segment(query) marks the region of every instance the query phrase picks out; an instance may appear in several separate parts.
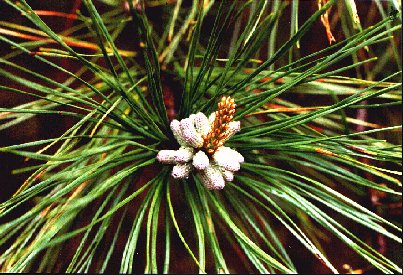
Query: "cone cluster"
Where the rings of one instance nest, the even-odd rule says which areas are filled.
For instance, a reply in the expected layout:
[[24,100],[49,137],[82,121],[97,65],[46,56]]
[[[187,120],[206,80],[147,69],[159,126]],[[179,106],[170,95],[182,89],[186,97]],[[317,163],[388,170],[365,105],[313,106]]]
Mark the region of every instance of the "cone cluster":
[[195,171],[202,183],[209,189],[222,189],[225,185],[225,181],[232,181],[234,177],[234,173],[240,169],[240,165],[244,160],[243,156],[235,150],[228,147],[223,146],[226,140],[240,130],[240,121],[232,121],[235,111],[235,104],[233,99],[229,97],[223,97],[218,106],[218,110],[210,115],[208,119],[203,113],[191,114],[190,116],[179,121],[175,119],[171,122],[170,127],[176,139],[180,146],[179,150],[161,150],[157,155],[157,160],[164,164],[174,164],[171,175],[176,179],[187,178],[192,171]]

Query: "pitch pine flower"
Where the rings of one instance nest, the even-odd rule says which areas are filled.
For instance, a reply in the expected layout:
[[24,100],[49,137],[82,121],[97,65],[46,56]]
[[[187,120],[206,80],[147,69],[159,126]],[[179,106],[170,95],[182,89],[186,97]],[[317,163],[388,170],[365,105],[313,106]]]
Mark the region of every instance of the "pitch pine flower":
[[203,146],[204,141],[201,135],[201,133],[197,132],[194,123],[194,117],[192,118],[188,118],[182,119],[180,122],[180,126],[182,134],[182,136],[187,144],[192,147],[195,148],[199,148]]
[[198,170],[203,170],[207,168],[209,166],[210,162],[208,156],[202,151],[198,151],[193,157],[193,166]]
[[178,149],[180,150],[177,150],[174,158],[176,162],[181,163],[189,162],[191,159],[192,161],[194,149],[191,147],[182,146]]
[[157,160],[164,164],[174,164],[171,174],[173,178],[178,179],[188,178],[189,174],[193,171],[198,175],[205,187],[212,190],[217,189],[223,189],[225,185],[225,181],[233,181],[234,177],[234,173],[240,169],[240,165],[244,160],[243,156],[235,150],[223,145],[228,139],[240,130],[240,121],[232,121],[235,111],[235,103],[233,99],[229,97],[223,97],[218,104],[217,111],[213,113],[208,117],[204,114],[199,112],[179,121],[175,119],[170,123],[170,127],[176,140],[181,147],[177,150],[161,150],[157,155]]
[[232,182],[234,178],[234,173],[230,171],[226,170],[222,173],[224,179],[227,181]]
[[231,121],[235,112],[236,105],[233,98],[228,97],[223,97],[218,104],[218,109],[215,113],[214,118],[210,132],[207,135],[203,136],[204,142],[204,146],[209,154],[214,154],[215,151],[224,144],[225,141],[229,138],[228,133],[229,135],[228,129],[229,131]]
[[238,152],[227,147],[222,146],[217,149],[217,150],[213,155],[213,159],[217,164],[218,165],[226,170],[233,172],[238,171],[240,168],[240,163],[243,162],[243,157],[241,160],[237,154]]
[[229,127],[226,133],[226,140],[233,136],[236,133],[240,130],[240,122],[238,121],[232,121],[229,123]]
[[201,183],[202,182],[208,189],[223,189],[225,186],[225,181],[219,167],[215,165],[209,165],[208,167],[200,172],[199,171]]
[[202,137],[206,135],[210,132],[211,127],[208,119],[203,113],[199,112],[194,116],[194,120],[196,131],[198,131],[202,136]]
[[182,164],[177,164],[174,166],[171,174],[173,178],[178,179],[183,178],[187,178],[189,175],[192,169],[190,164],[189,163],[186,163]]
[[172,131],[175,138],[179,144],[179,145],[184,146],[186,146],[186,143],[183,137],[182,138],[182,133],[180,125],[180,121],[179,121],[175,119],[171,121],[170,125],[171,131]]
[[175,159],[176,151],[174,150],[162,150],[158,152],[157,156],[157,160],[162,163],[167,164],[174,164],[176,163]]

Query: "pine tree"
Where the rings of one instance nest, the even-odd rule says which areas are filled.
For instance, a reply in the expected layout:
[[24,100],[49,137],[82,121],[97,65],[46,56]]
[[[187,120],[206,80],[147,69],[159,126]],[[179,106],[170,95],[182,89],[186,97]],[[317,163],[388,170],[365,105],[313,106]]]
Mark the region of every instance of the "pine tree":
[[[401,7],[398,1],[357,3],[353,1],[211,1],[146,1],[90,0],[74,1],[73,12],[60,12],[52,1],[54,10],[36,10],[30,1],[5,0],[2,5],[18,13],[18,24],[6,20],[0,21],[0,38],[3,53],[0,58],[1,92],[7,95],[24,95],[33,100],[19,105],[0,107],[0,131],[9,131],[38,117],[46,117],[57,122],[67,117],[71,123],[58,135],[0,147],[0,154],[16,155],[25,158],[27,165],[15,170],[14,174],[30,174],[11,196],[0,204],[0,267],[3,272],[143,272],[147,273],[208,272],[294,273],[304,271],[303,264],[296,262],[296,248],[322,272],[348,272],[349,259],[359,258],[365,265],[350,268],[375,269],[385,273],[401,273],[400,259],[386,254],[366,234],[380,238],[391,245],[401,244],[401,222],[386,213],[396,206],[401,209],[401,118],[394,115],[401,102],[401,64],[398,39],[401,29]],[[317,38],[313,32],[328,40],[328,46],[318,50],[308,50]],[[66,23],[62,31],[55,29],[49,18],[63,18]],[[358,12],[360,7],[368,7],[367,21]],[[21,60],[29,60],[34,66],[21,65]],[[55,72],[50,76],[44,73],[44,67]]]

